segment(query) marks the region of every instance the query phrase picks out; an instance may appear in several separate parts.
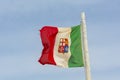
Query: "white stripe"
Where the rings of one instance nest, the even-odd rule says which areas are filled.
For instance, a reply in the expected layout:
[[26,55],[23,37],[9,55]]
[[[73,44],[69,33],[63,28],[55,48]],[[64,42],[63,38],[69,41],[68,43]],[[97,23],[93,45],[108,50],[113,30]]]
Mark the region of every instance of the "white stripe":
[[[53,52],[54,59],[56,63],[56,65],[62,67],[66,67],[64,68],[68,67],[68,61],[71,55],[70,49],[71,41],[70,37],[71,29],[72,28],[58,28],[58,34],[56,36],[54,50],[54,54]],[[68,53],[59,53],[58,51],[60,40],[60,38],[67,38],[68,40],[68,44],[69,48],[68,49]]]

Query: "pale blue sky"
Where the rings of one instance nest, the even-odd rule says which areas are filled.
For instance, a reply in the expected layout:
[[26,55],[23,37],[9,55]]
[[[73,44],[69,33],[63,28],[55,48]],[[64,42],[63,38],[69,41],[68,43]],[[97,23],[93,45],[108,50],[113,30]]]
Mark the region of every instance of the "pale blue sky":
[[78,25],[80,22],[80,13],[85,10],[86,16],[87,25],[88,37],[89,51],[91,66],[91,70],[92,80],[119,80],[120,78],[120,23],[120,4],[119,6],[120,1],[118,0],[112,0],[114,1],[106,0],[91,0],[93,1],[87,0],[53,0],[0,0],[0,80],[85,80],[85,77],[84,68],[76,68],[66,69],[53,66],[49,65],[45,65],[45,66],[39,64],[37,61],[40,55],[42,50],[42,46],[39,35],[39,31],[38,31],[41,27],[45,25],[62,26],[71,26]]

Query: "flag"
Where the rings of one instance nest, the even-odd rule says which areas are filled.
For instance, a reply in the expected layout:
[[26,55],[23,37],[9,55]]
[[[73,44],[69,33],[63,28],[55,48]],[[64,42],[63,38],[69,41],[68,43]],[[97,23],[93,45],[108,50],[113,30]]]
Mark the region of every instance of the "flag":
[[58,66],[66,68],[71,67],[82,67],[84,66],[83,57],[82,45],[81,30],[81,26],[79,25],[77,26],[75,26],[68,28],[55,27],[51,26],[44,26],[40,31],[40,35],[42,43],[44,48],[43,48],[41,56],[39,60],[38,60],[40,63],[44,65],[45,64],[49,64]]

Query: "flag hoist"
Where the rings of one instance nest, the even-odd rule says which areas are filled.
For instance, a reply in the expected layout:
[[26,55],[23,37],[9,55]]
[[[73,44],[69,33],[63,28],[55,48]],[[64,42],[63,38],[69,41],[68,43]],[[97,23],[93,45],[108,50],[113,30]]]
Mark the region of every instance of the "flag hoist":
[[40,31],[40,35],[42,43],[43,47],[44,46],[40,59],[38,60],[41,64],[45,65],[43,64],[49,64],[58,66],[66,68],[71,67],[85,67],[85,70],[86,80],[91,80],[90,69],[90,65],[88,51],[87,36],[86,25],[85,18],[85,14],[83,11],[81,14],[81,24],[76,26],[68,27],[70,28],[66,27],[62,28],[60,27],[48,26],[44,26]]

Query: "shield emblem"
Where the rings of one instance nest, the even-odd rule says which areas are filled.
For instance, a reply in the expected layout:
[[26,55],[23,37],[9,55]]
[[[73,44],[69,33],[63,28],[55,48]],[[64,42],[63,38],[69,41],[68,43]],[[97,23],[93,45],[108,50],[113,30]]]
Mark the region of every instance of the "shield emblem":
[[68,43],[68,39],[66,38],[60,38],[58,50],[59,53],[68,53],[68,47],[69,49]]

